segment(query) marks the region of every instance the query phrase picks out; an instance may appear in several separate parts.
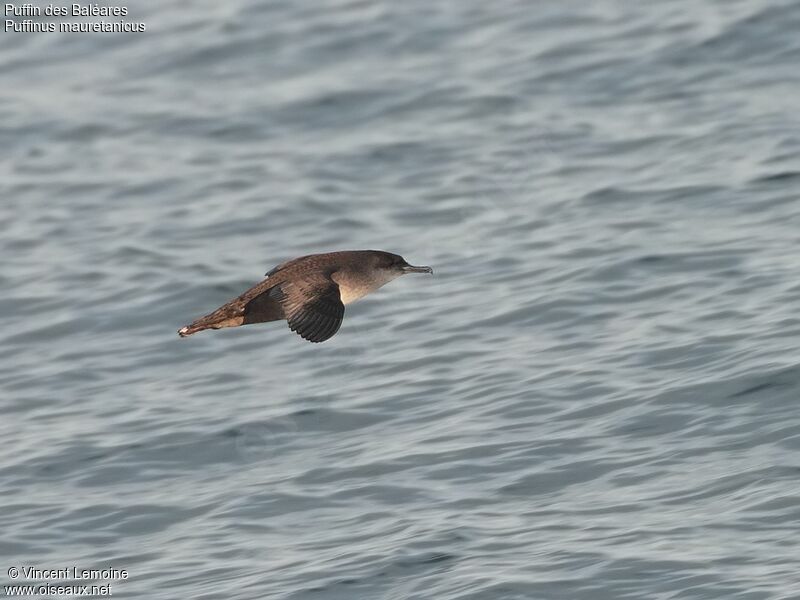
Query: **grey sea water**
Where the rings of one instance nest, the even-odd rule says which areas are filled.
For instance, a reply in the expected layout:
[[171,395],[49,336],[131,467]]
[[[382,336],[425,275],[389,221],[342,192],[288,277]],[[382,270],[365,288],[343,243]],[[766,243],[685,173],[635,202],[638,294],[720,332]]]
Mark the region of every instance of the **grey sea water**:
[[[114,597],[160,599],[748,599],[800,599],[800,118],[800,1],[409,2],[330,0],[315,2],[130,2],[128,21],[147,23],[144,34],[2,33],[0,40],[0,579],[7,586],[9,567],[127,569],[129,579],[112,581]],[[343,328],[324,345],[308,344],[279,323],[177,337],[176,329],[248,288],[278,262],[308,252],[365,248],[386,249],[435,268],[435,276],[407,276],[348,309]]]

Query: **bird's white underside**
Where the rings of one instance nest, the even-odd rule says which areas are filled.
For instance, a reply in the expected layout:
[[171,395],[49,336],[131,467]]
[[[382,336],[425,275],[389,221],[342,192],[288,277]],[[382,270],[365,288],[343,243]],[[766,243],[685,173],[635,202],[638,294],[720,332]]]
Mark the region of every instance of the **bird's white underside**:
[[387,283],[402,275],[396,271],[382,270],[380,277],[376,277],[374,272],[370,278],[356,279],[351,276],[346,279],[337,277],[338,273],[334,273],[331,278],[338,284],[342,303],[346,305],[351,303],[378,289]]

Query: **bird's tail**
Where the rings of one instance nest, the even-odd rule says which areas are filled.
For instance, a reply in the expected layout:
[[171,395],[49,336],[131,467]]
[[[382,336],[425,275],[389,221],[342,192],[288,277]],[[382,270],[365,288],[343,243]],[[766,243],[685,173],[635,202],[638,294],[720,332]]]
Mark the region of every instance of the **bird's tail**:
[[179,336],[186,337],[200,331],[207,329],[218,329],[228,327],[234,327],[242,325],[244,320],[242,316],[238,315],[232,316],[229,310],[222,310],[228,308],[226,306],[194,321],[178,330]]
[[197,325],[193,323],[192,324],[185,326],[178,330],[179,337],[186,337],[195,333],[203,330],[207,328],[207,327],[201,325]]

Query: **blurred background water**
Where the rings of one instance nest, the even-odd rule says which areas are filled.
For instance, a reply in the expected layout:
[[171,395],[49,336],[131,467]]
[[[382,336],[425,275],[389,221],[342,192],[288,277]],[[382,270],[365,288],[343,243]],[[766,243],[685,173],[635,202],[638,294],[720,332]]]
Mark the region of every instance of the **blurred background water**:
[[[407,2],[334,0],[319,2],[154,0],[129,4],[127,21],[146,22],[145,34],[3,34],[0,38],[0,307],[0,580],[11,565],[125,568],[130,579],[114,583],[114,596],[139,598],[436,599],[800,598],[800,462],[799,367],[800,120],[800,1]],[[308,252],[365,248],[386,249],[435,268],[435,277],[405,277],[348,309],[342,329],[329,342],[312,346],[278,323],[178,337],[177,328],[240,293],[280,261]]]

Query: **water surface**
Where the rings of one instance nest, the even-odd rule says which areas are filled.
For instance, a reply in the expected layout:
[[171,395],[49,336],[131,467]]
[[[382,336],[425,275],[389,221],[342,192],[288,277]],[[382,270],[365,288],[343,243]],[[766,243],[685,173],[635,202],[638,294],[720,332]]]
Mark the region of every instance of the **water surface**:
[[[0,390],[0,579],[12,565],[126,568],[130,579],[114,584],[114,596],[134,598],[433,599],[799,598],[800,437],[798,352],[800,127],[797,117],[800,2],[770,2],[465,2],[182,2],[167,0],[129,5],[130,19],[147,22],[146,34],[4,34],[0,40],[0,256]],[[277,323],[177,338],[176,329],[238,294],[284,259],[320,250],[381,248],[434,267],[436,275],[404,278],[350,307],[338,335],[322,345],[310,345]]]

